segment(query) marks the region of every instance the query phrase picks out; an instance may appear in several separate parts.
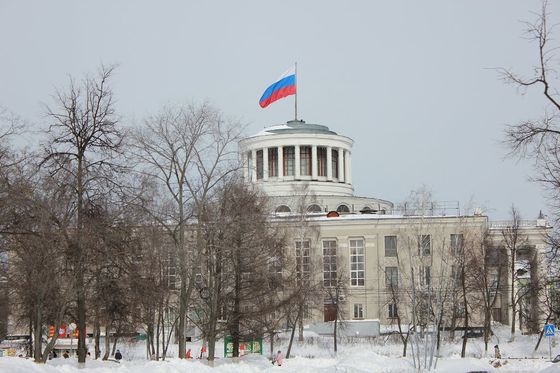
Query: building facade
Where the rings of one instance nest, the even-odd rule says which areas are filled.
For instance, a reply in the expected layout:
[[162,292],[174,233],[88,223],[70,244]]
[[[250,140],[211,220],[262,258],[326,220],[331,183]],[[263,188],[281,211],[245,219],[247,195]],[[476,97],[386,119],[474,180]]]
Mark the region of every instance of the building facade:
[[[512,281],[514,285],[515,300],[522,328],[532,332],[539,323],[539,296],[524,289],[544,276],[542,264],[547,247],[545,237],[548,227],[543,218],[515,223],[518,240],[512,249],[506,235],[512,229],[512,222],[493,222],[480,212],[462,216],[457,208],[449,211],[432,201],[411,201],[408,206],[396,208],[392,202],[378,198],[354,196],[352,182],[352,139],[338,134],[325,126],[298,121],[290,121],[285,124],[269,127],[240,142],[240,154],[244,167],[243,175],[246,182],[264,192],[270,199],[270,212],[278,223],[290,227],[291,237],[288,247],[296,263],[302,263],[298,271],[305,272],[310,282],[321,285],[324,290],[334,286],[334,279],[344,278],[346,283],[338,301],[325,296],[310,306],[306,322],[332,320],[334,306],[345,319],[379,319],[383,324],[419,322],[422,297],[445,306],[444,324],[455,323],[462,315],[462,301],[458,296],[462,275],[458,270],[469,257],[471,267],[476,264],[476,255],[485,257],[481,265],[485,268],[486,296],[490,295],[492,319],[506,324],[512,321]],[[483,301],[482,290],[476,288],[476,276],[469,286],[470,305]],[[475,323],[481,323],[482,315],[478,311],[471,317]],[[512,252],[516,253],[514,268],[510,265]],[[492,253],[503,253],[491,262]],[[434,312],[433,306],[427,306],[429,312]]]

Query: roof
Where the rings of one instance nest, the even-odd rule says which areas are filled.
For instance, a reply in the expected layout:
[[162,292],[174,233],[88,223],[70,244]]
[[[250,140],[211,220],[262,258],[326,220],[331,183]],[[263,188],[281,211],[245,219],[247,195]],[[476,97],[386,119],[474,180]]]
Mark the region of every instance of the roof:
[[250,137],[255,137],[259,136],[279,134],[320,134],[337,135],[337,133],[331,130],[326,126],[315,124],[306,123],[305,121],[301,120],[292,120],[284,124],[276,125],[267,127],[258,133]]

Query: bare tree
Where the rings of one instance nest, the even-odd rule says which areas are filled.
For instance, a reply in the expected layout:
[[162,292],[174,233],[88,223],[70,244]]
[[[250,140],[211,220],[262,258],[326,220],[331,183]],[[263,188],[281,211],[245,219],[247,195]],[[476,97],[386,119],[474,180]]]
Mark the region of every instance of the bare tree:
[[[166,230],[173,242],[179,270],[178,321],[177,336],[179,347],[179,358],[185,358],[185,329],[188,309],[192,294],[195,289],[195,277],[201,265],[200,251],[188,245],[186,235],[190,219],[194,217],[201,228],[208,219],[204,207],[216,186],[235,169],[234,162],[238,159],[234,147],[240,137],[242,127],[237,123],[224,119],[221,113],[206,103],[198,107],[193,105],[171,108],[164,108],[161,113],[148,119],[142,129],[136,132],[133,147],[138,164],[137,171],[163,190],[159,198],[159,209],[146,209],[160,226]],[[195,234],[196,240],[202,240],[202,234]],[[194,242],[192,246],[199,246],[200,242]]]
[[67,235],[71,249],[70,257],[75,280],[78,339],[78,362],[85,363],[86,356],[86,290],[85,285],[87,268],[85,264],[87,251],[84,239],[84,227],[87,200],[101,191],[103,185],[111,182],[111,174],[115,170],[114,155],[119,150],[122,140],[122,135],[117,126],[118,122],[115,111],[113,93],[110,87],[110,80],[115,68],[102,66],[96,76],[86,76],[79,84],[71,77],[68,89],[55,93],[55,106],[47,108],[47,113],[52,122],[49,129],[50,139],[46,147],[46,156],[42,164],[48,166],[51,173],[63,176],[74,188],[75,204],[73,233]]
[[522,273],[521,268],[517,268],[519,264],[518,255],[519,251],[526,243],[526,236],[522,233],[520,225],[521,219],[519,212],[513,205],[511,211],[511,218],[510,222],[506,227],[502,228],[501,233],[506,252],[507,250],[509,270],[509,287],[511,315],[511,340],[515,340],[516,320],[519,313],[519,306],[522,300],[528,293],[529,288],[520,285],[519,277]]

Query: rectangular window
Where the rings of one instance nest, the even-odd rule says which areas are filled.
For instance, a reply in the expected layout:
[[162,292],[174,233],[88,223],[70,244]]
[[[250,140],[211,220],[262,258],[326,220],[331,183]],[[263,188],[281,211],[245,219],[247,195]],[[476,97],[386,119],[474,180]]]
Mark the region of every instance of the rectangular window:
[[354,304],[354,311],[353,318],[356,319],[363,319],[363,305],[361,304]]
[[167,281],[167,286],[171,289],[175,289],[177,281],[177,263],[174,255],[170,251],[166,257],[164,269],[164,277]]
[[257,164],[256,162],[257,170],[257,179],[262,179],[263,177],[263,150],[258,150],[256,153],[256,158]]
[[294,176],[295,174],[295,149],[292,145],[287,147],[283,147],[283,175],[286,176]]
[[397,316],[397,305],[392,303],[388,305],[388,318],[396,318]]
[[492,311],[492,319],[497,322],[502,322],[502,309],[500,308],[493,308]]
[[298,286],[301,285],[303,280],[309,279],[310,275],[310,240],[304,240],[302,241],[296,241],[295,245],[296,247],[296,263],[297,267],[296,271]]
[[278,148],[269,148],[268,151],[268,176],[271,177],[277,177],[278,175]]
[[350,242],[350,263],[351,267],[350,271],[351,277],[351,286],[364,286],[365,282],[365,266],[364,243],[364,239],[351,239]]
[[333,178],[337,178],[339,177],[338,172],[338,150],[332,149],[332,155],[331,159],[332,173]]
[[431,239],[430,235],[419,235],[418,238],[418,255],[425,256],[429,256],[431,252]]
[[310,146],[300,146],[300,175],[305,176],[311,176],[312,164],[312,150]]
[[387,267],[385,268],[386,280],[386,286],[390,287],[394,287],[398,286],[398,268],[396,267]]
[[459,255],[463,253],[463,234],[451,234],[450,237],[450,245],[452,253],[456,255]]
[[337,278],[337,240],[324,240],[323,243],[323,253],[324,275],[324,286],[327,287],[336,286]]
[[396,257],[397,255],[397,236],[385,236],[385,256],[388,257]]
[[420,285],[425,286],[429,286],[431,283],[431,270],[430,266],[424,266],[420,267]]
[[318,147],[317,150],[317,166],[318,176],[327,176],[327,149],[324,147]]
[[489,290],[492,291],[496,291],[498,287],[499,283],[499,277],[498,272],[492,271],[488,274],[488,282]]

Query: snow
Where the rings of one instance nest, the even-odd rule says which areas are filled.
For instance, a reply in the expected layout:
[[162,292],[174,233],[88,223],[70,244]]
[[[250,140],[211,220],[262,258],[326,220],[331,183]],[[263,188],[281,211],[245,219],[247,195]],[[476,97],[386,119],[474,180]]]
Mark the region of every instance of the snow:
[[[214,373],[291,372],[314,373],[341,372],[414,372],[411,357],[402,358],[402,344],[394,337],[383,337],[364,339],[350,338],[340,341],[338,355],[333,354],[332,337],[319,336],[313,333],[305,333],[305,342],[295,343],[292,352],[294,356],[289,359],[284,359],[282,367],[272,365],[267,357],[270,353],[268,341],[263,341],[265,351],[264,355],[250,355],[241,357],[237,362],[223,358],[223,344],[217,344],[218,358],[212,368],[207,361],[194,359],[187,361],[171,357],[164,361],[145,361],[145,343],[118,345],[126,358],[121,362],[88,360],[85,367],[80,370],[75,359],[52,359],[44,365],[34,363],[29,359],[14,357],[0,357],[0,373],[49,373],[53,372],[76,373],[149,373],[210,372]],[[469,372],[473,371],[502,372],[533,372],[560,373],[560,363],[554,364],[548,361],[548,341],[544,336],[537,353],[532,353],[538,336],[516,336],[515,342],[508,342],[509,334],[506,327],[499,327],[490,342],[488,354],[485,354],[482,338],[468,340],[466,359],[460,358],[461,339],[457,338],[452,342],[443,342],[435,372]],[[500,361],[501,367],[497,368],[492,367],[493,357],[493,345],[499,343],[503,358]],[[281,350],[284,354],[287,349],[288,333],[283,333],[275,343],[274,350]],[[193,343],[188,346],[195,356],[200,350],[199,344]],[[553,337],[553,356],[559,353],[556,337]],[[173,346],[172,352],[176,356],[176,346]]]

